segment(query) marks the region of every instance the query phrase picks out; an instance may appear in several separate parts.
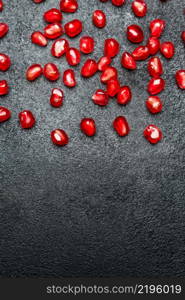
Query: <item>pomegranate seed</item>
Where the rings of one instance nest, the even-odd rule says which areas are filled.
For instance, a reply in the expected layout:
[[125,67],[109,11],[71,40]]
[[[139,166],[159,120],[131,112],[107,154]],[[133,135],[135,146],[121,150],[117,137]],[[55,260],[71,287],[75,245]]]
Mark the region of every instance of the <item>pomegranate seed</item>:
[[0,71],[7,71],[9,68],[11,64],[11,61],[8,55],[1,53],[0,54]]
[[165,58],[169,59],[173,57],[175,53],[175,48],[173,43],[171,42],[165,42],[161,44],[160,49],[161,52]]
[[77,82],[76,84],[75,74],[73,70],[69,69],[65,71],[63,75],[63,82],[67,87],[71,88],[75,86],[76,86]]
[[137,65],[135,60],[131,54],[127,52],[124,52],[121,59],[121,63],[123,67],[127,69],[134,70],[137,68]]
[[101,78],[100,78],[102,83],[105,83],[106,84],[109,80],[114,79],[116,79],[118,74],[117,70],[116,69],[116,68],[109,66],[102,72]]
[[175,74],[177,85],[180,87],[178,88],[185,89],[185,70],[179,70],[176,72],[176,76]]
[[145,1],[143,0],[134,0],[132,3],[132,9],[134,13],[137,17],[144,17],[147,13],[147,5]]
[[112,58],[104,56],[102,57],[101,57],[98,63],[98,69],[99,71],[103,71],[110,65],[112,60],[110,59]]
[[59,37],[63,34],[63,29],[61,25],[57,23],[55,23],[47,25],[44,29],[45,37],[47,37],[49,39],[55,39]]
[[49,81],[54,81],[58,80],[59,76],[60,78],[60,73],[56,65],[52,63],[47,63],[44,67],[43,73],[46,79],[51,80]]
[[120,84],[118,80],[119,79],[112,79],[108,81],[107,86],[107,92],[110,97],[115,97],[118,93],[120,89]]
[[126,118],[122,116],[120,116],[116,118],[113,123],[113,127],[119,136],[124,137],[128,135],[130,131],[130,128]]
[[66,54],[66,53],[69,49],[69,44],[67,40],[65,39],[60,39],[56,40],[53,44],[51,49],[51,53],[54,57],[59,58],[65,54]]
[[146,106],[149,111],[153,114],[156,114],[162,111],[163,105],[160,98],[156,96],[151,96],[147,99],[146,104]]
[[144,34],[143,31],[139,25],[134,24],[129,26],[128,25],[127,32],[127,37],[130,42],[135,43],[140,43],[142,42],[144,38]]
[[38,4],[43,2],[45,0],[33,0],[34,3]]
[[73,38],[74,37],[78,35],[82,32],[83,26],[81,21],[77,19],[76,19],[72,21],[71,21],[66,24],[65,23],[64,29],[65,27],[65,32],[68,36]]
[[160,58],[156,57],[153,57],[149,60],[148,65],[148,70],[149,74],[153,77],[160,77],[163,73],[163,66],[161,61]]
[[92,37],[88,36],[85,36],[81,38],[80,41],[80,51],[85,54],[89,54],[93,52],[94,50],[94,39]]
[[62,12],[68,13],[72,13],[76,12],[78,8],[78,4],[76,0],[61,0],[60,3],[60,8]]
[[106,17],[105,13],[101,10],[97,10],[95,11],[94,12],[92,18],[93,23],[96,27],[100,28],[104,28],[106,25]]
[[112,4],[118,7],[119,7],[125,4],[126,0],[112,0]]
[[0,83],[0,96],[1,96],[5,95],[9,93],[9,88],[8,84],[6,80],[1,80]]
[[111,57],[111,58],[115,57],[119,52],[120,48],[120,46],[116,39],[111,38],[112,39],[107,39],[105,40],[104,49],[104,55],[107,57]]
[[144,131],[144,137],[152,144],[157,144],[163,137],[162,132],[157,126],[150,124],[152,125],[147,126]]
[[154,20],[150,23],[150,27],[151,35],[155,37],[159,38],[163,32],[165,27],[165,21],[160,19],[156,19]]
[[11,114],[10,110],[7,109],[7,108],[0,106],[0,123],[7,121],[9,118],[10,120]]
[[130,102],[132,98],[132,94],[131,90],[128,86],[125,86],[121,87],[117,95],[117,103],[121,105],[125,105],[129,103]]
[[84,64],[81,70],[81,75],[84,77],[91,77],[97,72],[98,68],[98,66],[95,60],[89,59],[84,63]]
[[52,131],[51,134],[51,139],[54,144],[58,146],[64,146],[68,144],[69,142],[69,138],[65,131],[60,129],[56,129]]
[[137,47],[132,53],[132,57],[133,55],[134,60],[138,61],[147,59],[149,57],[150,53],[149,48],[146,46],[141,46]]
[[160,47],[160,42],[158,38],[154,37],[150,37],[148,40],[148,42],[147,46],[149,49],[150,55],[154,55],[159,51]]
[[0,0],[0,11],[4,10],[3,9],[3,7],[4,5],[2,0]]
[[164,90],[165,86],[165,82],[162,78],[158,77],[160,78],[152,78],[149,83],[148,86],[148,91],[151,95],[155,95],[159,93]]
[[62,106],[63,105],[64,93],[61,89],[56,88],[55,87],[52,91],[50,99],[50,103],[52,106],[57,108]]
[[27,80],[32,81],[33,81],[42,75],[43,72],[42,67],[40,64],[35,64],[31,65],[27,70],[26,75]]
[[54,8],[51,9],[46,12],[45,12],[43,17],[46,22],[51,23],[60,23],[62,20],[62,14],[58,9]]
[[69,65],[74,66],[78,65],[80,63],[81,59],[81,55],[79,50],[75,48],[69,48],[66,53],[66,58]]
[[0,23],[0,38],[2,38],[7,34],[9,30],[9,26],[5,23]]
[[185,41],[185,32],[184,30],[181,34],[181,38],[184,43]]
[[81,131],[85,134],[90,137],[94,136],[96,133],[96,126],[95,121],[91,118],[86,118],[82,119],[82,120],[80,124]]
[[42,47],[43,47],[47,46],[47,42],[48,43],[46,38],[42,32],[36,31],[37,32],[33,32],[31,36],[31,39],[32,43],[36,44]]
[[23,111],[19,113],[19,118],[20,124],[23,129],[28,129],[32,128],[35,124],[35,118],[31,111],[27,110]]
[[105,90],[98,89],[94,94],[92,97],[93,102],[97,105],[101,106],[105,106],[107,105],[109,100],[107,92],[103,91]]

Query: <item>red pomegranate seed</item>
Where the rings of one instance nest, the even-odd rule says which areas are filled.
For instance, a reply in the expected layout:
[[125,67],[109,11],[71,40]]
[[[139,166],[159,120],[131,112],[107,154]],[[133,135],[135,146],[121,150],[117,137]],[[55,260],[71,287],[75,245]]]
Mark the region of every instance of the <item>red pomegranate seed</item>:
[[64,93],[61,89],[56,88],[55,87],[52,91],[50,99],[50,103],[52,106],[57,108],[62,106],[63,105]]
[[44,66],[43,73],[46,79],[51,80],[49,81],[54,81],[58,80],[59,76],[60,78],[60,73],[56,65],[52,63],[48,63]]
[[112,79],[108,81],[107,86],[107,92],[110,97],[115,97],[118,93],[120,89],[120,84],[118,80],[119,79]]
[[46,38],[42,32],[36,31],[37,32],[33,32],[31,36],[31,39],[32,43],[36,44],[42,47],[43,47],[47,46],[47,42],[48,43]]
[[5,23],[0,23],[0,38],[2,38],[7,34],[9,30],[9,26]]
[[45,37],[49,39],[55,39],[59,37],[63,34],[63,29],[61,25],[62,24],[54,23],[52,24],[50,24],[45,27],[44,30]]
[[120,48],[120,46],[118,42],[118,41],[113,38],[109,38],[111,39],[106,39],[104,45],[104,54],[106,57],[110,57],[112,58],[116,56],[119,52]]
[[20,124],[23,129],[28,129],[32,128],[35,124],[36,120],[35,122],[35,118],[31,111],[27,110],[25,110],[19,113],[19,118]]
[[132,3],[132,9],[134,13],[137,17],[144,17],[147,13],[147,5],[145,1],[143,0],[134,0]]
[[121,105],[125,105],[129,103],[130,102],[132,98],[132,94],[131,90],[128,86],[125,86],[121,87],[117,95],[117,103]]
[[34,3],[38,4],[43,2],[45,0],[33,0]]
[[110,1],[108,0],[101,0],[99,1],[104,3]]
[[65,131],[60,129],[56,129],[52,131],[51,134],[51,139],[54,144],[58,146],[64,146],[68,144],[69,142],[69,138]]
[[1,53],[0,54],[0,71],[7,71],[9,68],[11,64],[11,61],[8,55]]
[[150,124],[152,125],[147,126],[144,131],[144,137],[152,144],[157,144],[163,137],[162,132],[157,126]]
[[169,59],[173,57],[175,53],[175,48],[173,43],[171,42],[165,42],[161,44],[160,49],[161,52],[165,58]]
[[82,22],[80,20],[76,19],[72,21],[71,21],[66,24],[65,23],[64,29],[65,27],[65,32],[68,36],[73,38],[74,37],[78,35],[82,32],[83,28]]
[[65,54],[66,54],[66,53],[69,49],[69,44],[67,40],[65,39],[60,39],[56,40],[53,44],[51,49],[51,53],[54,57],[59,58]]
[[185,41],[185,32],[184,30],[181,34],[181,38],[184,43]]
[[119,136],[124,137],[128,135],[130,131],[130,128],[128,122],[126,118],[122,116],[120,116],[116,118],[113,123],[113,127]]
[[4,10],[3,9],[3,7],[4,5],[2,0],[0,0],[0,11]]
[[0,96],[1,96],[5,95],[9,93],[9,88],[8,84],[6,80],[0,80]]
[[95,60],[89,59],[84,63],[84,64],[81,70],[81,74],[82,76],[88,78],[86,77],[91,77],[97,72],[98,68],[98,66]]
[[149,74],[153,77],[160,77],[163,73],[163,66],[161,61],[159,57],[153,57],[149,60],[148,65],[148,70]]
[[76,12],[78,8],[78,4],[76,0],[61,0],[60,3],[60,8],[62,12],[68,13],[72,13]]
[[141,43],[144,39],[144,35],[143,31],[139,25],[134,24],[129,26],[128,25],[127,32],[127,37],[130,42],[135,43]]
[[119,7],[125,4],[126,0],[112,0],[112,4],[118,7]]
[[82,119],[82,120],[80,124],[81,131],[86,135],[90,137],[94,136],[96,133],[96,126],[95,121],[91,118],[86,118]]
[[154,37],[150,37],[148,40],[148,42],[147,46],[149,49],[150,55],[154,55],[159,51],[160,47],[160,42],[158,38]]
[[106,25],[106,17],[105,13],[101,10],[97,10],[95,11],[94,12],[92,18],[93,23],[96,27],[100,28],[104,28]]
[[61,11],[55,8],[53,8],[45,12],[43,17],[46,22],[51,23],[60,23],[62,20],[62,13],[60,12]]
[[102,73],[100,78],[102,83],[105,83],[106,84],[109,80],[114,79],[116,79],[118,74],[117,69],[113,67],[109,66],[102,72]]
[[160,98],[156,96],[150,96],[146,101],[146,106],[149,111],[153,114],[156,114],[161,112],[163,107],[163,106],[162,102]]
[[65,71],[63,75],[63,82],[66,86],[70,88],[75,87],[77,83],[76,84],[75,74],[73,70],[69,69]]
[[102,57],[101,57],[98,63],[98,69],[99,71],[103,71],[110,65],[112,60],[110,59],[112,58],[104,56]]
[[67,61],[70,66],[75,66],[79,64],[81,60],[81,55],[79,50],[75,48],[69,48],[66,53],[66,57]]
[[106,106],[108,104],[109,98],[107,92],[106,92],[103,90],[102,89],[98,89],[94,94],[92,97],[92,99],[94,103],[95,104],[101,106]]
[[159,38],[163,32],[165,27],[165,21],[161,19],[156,19],[152,21],[151,20],[150,27],[151,35],[155,37]]
[[148,86],[148,91],[151,95],[155,95],[160,93],[160,92],[164,90],[165,86],[165,82],[162,78],[158,77],[160,78],[152,78],[149,83]]
[[139,61],[144,60],[148,58],[150,54],[149,48],[146,46],[141,46],[137,47],[132,53],[132,57],[133,55],[134,60]]
[[175,74],[177,85],[180,87],[178,88],[185,89],[185,70],[179,70],[176,72],[176,76]]
[[27,70],[26,75],[27,80],[32,81],[33,81],[42,75],[43,71],[42,66],[39,64],[35,64],[31,65]]
[[123,67],[127,69],[134,70],[137,68],[137,65],[135,60],[131,54],[127,52],[124,52],[121,59],[121,63]]
[[85,36],[81,38],[80,41],[80,45],[79,43],[80,49],[80,51],[85,54],[89,54],[93,52],[94,50],[94,39],[92,37],[88,36]]
[[0,106],[0,123],[7,121],[9,118],[10,120],[11,114],[10,110],[7,109],[7,108]]

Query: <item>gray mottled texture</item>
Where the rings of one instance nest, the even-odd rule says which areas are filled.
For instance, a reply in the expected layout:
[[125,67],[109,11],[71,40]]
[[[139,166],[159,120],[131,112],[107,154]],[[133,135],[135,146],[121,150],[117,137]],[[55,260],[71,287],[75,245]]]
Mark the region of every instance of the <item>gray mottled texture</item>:
[[[33,83],[27,82],[24,75],[27,67],[33,63],[56,62],[62,72],[68,67],[64,59],[57,60],[50,56],[51,42],[45,50],[30,43],[29,37],[32,31],[42,29],[44,25],[42,17],[44,11],[59,4],[57,0],[47,0],[42,4],[36,5],[30,0],[12,0],[7,2],[4,12],[0,14],[0,19],[9,23],[10,31],[6,37],[0,40],[0,50],[10,55],[13,63],[10,71],[0,75],[1,79],[8,79],[11,85],[11,90],[9,95],[0,99],[0,104],[12,109],[13,115],[10,121],[0,125],[0,274],[4,276],[44,276],[61,275],[66,276],[129,275],[133,276],[160,275],[185,275],[185,187],[184,132],[185,122],[184,93],[176,87],[174,76],[176,70],[184,67],[184,47],[179,37],[184,25],[184,0],[169,1],[163,5],[159,0],[148,1],[149,11],[147,17],[138,20],[131,12],[129,0],[123,8],[112,7],[111,3],[105,4],[95,0],[87,1],[79,0],[79,11],[74,15],[64,15],[64,22],[78,17],[84,21],[84,34],[94,35],[97,43],[95,52],[91,57],[98,59],[102,53],[103,40],[108,37],[115,37],[120,41],[122,50],[131,50],[135,47],[126,40],[125,32],[127,25],[134,23],[144,26],[146,39],[148,35],[148,22],[157,17],[162,17],[168,22],[162,41],[171,40],[176,44],[176,57],[169,61],[162,58],[165,68],[166,90],[160,95],[164,103],[164,112],[156,117],[151,115],[145,110],[146,88],[149,77],[146,70],[147,62],[138,63],[138,72],[129,72],[120,68],[120,54],[113,63],[119,68],[121,83],[131,85],[133,92],[133,101],[126,107],[119,107],[113,98],[107,108],[98,108],[90,100],[92,94],[100,85],[98,75],[86,81],[78,76],[78,87],[72,90],[63,87],[62,82],[50,83],[42,78]],[[143,128],[150,123],[154,123],[162,128],[164,135],[164,141],[152,147],[142,136]],[[131,124],[132,132],[127,138],[121,139],[113,131],[111,125],[113,119],[119,115],[125,115]],[[37,117],[37,126],[31,131],[22,131],[18,125],[17,114],[24,109],[31,109]],[[81,118],[86,116],[96,119],[98,131],[96,138],[89,139],[80,132],[79,125]],[[70,144],[64,148],[57,148],[50,141],[50,131],[58,127],[66,130],[70,136]],[[64,106],[57,110],[50,107],[49,98],[52,86],[64,88],[66,97]],[[108,17],[108,23],[105,29],[99,30],[91,25],[91,13],[96,8],[104,9]],[[78,46],[79,37],[71,41],[71,45]]]

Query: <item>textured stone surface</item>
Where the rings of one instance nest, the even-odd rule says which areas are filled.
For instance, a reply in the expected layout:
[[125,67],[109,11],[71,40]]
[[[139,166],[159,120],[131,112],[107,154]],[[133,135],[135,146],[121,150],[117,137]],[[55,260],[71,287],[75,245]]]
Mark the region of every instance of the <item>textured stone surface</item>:
[[[156,117],[151,115],[145,110],[146,86],[149,78],[146,69],[146,62],[138,64],[138,71],[132,72],[121,69],[119,61],[120,55],[115,59],[114,64],[119,67],[121,83],[131,85],[133,92],[133,101],[126,107],[119,107],[113,99],[107,108],[99,108],[90,101],[91,94],[100,86],[98,75],[88,80],[83,79],[78,75],[78,87],[72,91],[64,88],[66,97],[64,106],[57,110],[49,106],[49,97],[52,86],[63,88],[62,82],[50,83],[43,78],[34,83],[27,83],[24,74],[28,65],[36,63],[56,62],[62,72],[68,67],[64,59],[57,60],[50,56],[51,42],[45,50],[30,43],[29,37],[32,31],[41,29],[44,25],[42,17],[44,11],[59,4],[57,0],[51,0],[36,6],[31,0],[23,1],[12,0],[7,2],[4,12],[0,14],[0,20],[8,22],[10,26],[10,33],[0,41],[1,52],[5,52],[11,56],[13,64],[9,72],[0,75],[1,79],[8,79],[11,85],[11,91],[9,95],[0,99],[0,105],[8,106],[13,112],[13,118],[0,127],[0,274],[10,276],[93,275],[130,275],[134,276],[157,275],[185,275],[185,187],[184,134],[185,122],[184,93],[178,89],[173,76],[177,69],[185,67],[184,61],[184,48],[180,39],[180,33],[184,25],[184,0],[169,1],[163,5],[159,0],[149,1],[149,12],[146,18],[138,19],[131,13],[130,6],[131,1],[127,1],[127,5],[120,8],[94,0],[89,1],[79,0],[80,10],[74,15],[64,15],[64,23],[79,16],[84,22],[84,34],[93,35],[97,42],[96,51],[90,57],[97,59],[102,55],[103,40],[108,37],[116,37],[121,44],[121,51],[135,48],[127,40],[124,32],[128,24],[135,23],[142,25],[145,30],[145,36],[148,37],[148,24],[151,19],[161,17],[168,21],[162,41],[171,40],[176,44],[176,54],[174,59],[169,61],[163,59],[165,70],[164,77],[167,81],[167,88],[160,96],[164,102],[164,112]],[[143,129],[150,123],[158,125],[164,131],[164,141],[152,147],[142,136]],[[126,139],[119,138],[113,131],[111,125],[113,119],[119,115],[126,115],[133,131]],[[31,109],[37,117],[37,126],[32,131],[24,131],[19,128],[17,117],[18,112],[24,109]],[[58,127],[62,128],[69,133],[71,140],[69,145],[61,150],[50,143],[50,131]],[[98,133],[92,140],[86,137],[79,131],[79,123],[82,117],[92,117],[97,121]],[[106,29],[99,30],[91,25],[92,10],[102,7],[109,17]],[[70,42],[74,47],[78,45],[79,36]]]

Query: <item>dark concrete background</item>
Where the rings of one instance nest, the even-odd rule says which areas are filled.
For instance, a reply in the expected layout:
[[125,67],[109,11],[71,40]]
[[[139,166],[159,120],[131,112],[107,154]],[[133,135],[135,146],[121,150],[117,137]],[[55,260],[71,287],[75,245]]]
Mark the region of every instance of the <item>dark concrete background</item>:
[[[62,72],[68,67],[64,58],[58,60],[50,57],[51,42],[45,50],[30,43],[29,37],[32,32],[43,28],[42,14],[46,9],[57,7],[59,0],[46,0],[44,4],[36,5],[30,0],[7,1],[5,9],[0,15],[0,20],[10,24],[10,33],[0,41],[0,51],[9,54],[13,63],[11,69],[4,74],[0,74],[0,79],[8,79],[12,89],[9,95],[0,99],[0,104],[12,109],[13,115],[10,121],[0,125],[0,274],[4,276],[86,276],[108,276],[185,275],[185,185],[184,134],[185,120],[184,93],[176,87],[174,76],[175,71],[184,67],[184,47],[180,39],[180,33],[184,28],[183,10],[185,6],[185,0],[169,1],[163,5],[159,0],[147,1],[150,10],[146,18],[137,19],[130,10],[131,0],[124,7],[120,8],[94,0],[89,1],[79,0],[79,11],[74,15],[64,15],[64,23],[79,16],[84,22],[84,34],[89,34],[95,37],[97,43],[95,52],[90,56],[97,59],[101,56],[104,39],[110,37],[118,38],[123,50],[131,50],[135,47],[127,41],[125,34],[126,27],[130,24],[135,23],[142,25],[148,38],[148,22],[157,17],[163,17],[167,22],[166,30],[162,37],[162,41],[171,40],[176,44],[176,54],[173,60],[168,61],[163,58],[167,86],[161,97],[164,102],[164,112],[157,116],[152,116],[145,110],[146,88],[149,77],[146,70],[147,62],[138,63],[138,71],[128,72],[120,67],[120,54],[113,63],[119,68],[121,83],[131,85],[134,100],[126,107],[120,107],[112,100],[107,108],[99,108],[91,102],[91,95],[100,85],[98,75],[88,80],[81,79],[78,74],[78,87],[72,90],[63,87],[61,80],[52,84],[42,78],[33,83],[27,82],[24,75],[27,67],[33,63],[56,62]],[[164,140],[156,146],[150,145],[142,136],[143,129],[150,123],[156,124],[163,130]],[[125,115],[131,124],[132,132],[128,137],[121,139],[113,131],[111,125],[114,118],[119,115]],[[37,118],[37,125],[33,130],[25,131],[20,129],[16,115],[23,109],[31,109]],[[70,144],[64,148],[57,148],[50,142],[50,131],[58,127],[66,130],[70,136]],[[98,128],[97,136],[92,139],[86,137],[79,131],[79,123],[82,117],[92,117],[96,120]],[[53,109],[49,104],[51,87],[62,87],[65,92],[65,104],[60,110]],[[104,10],[108,16],[108,23],[105,29],[99,30],[91,25],[91,13],[98,8]],[[71,45],[78,46],[79,36],[71,41]]]

